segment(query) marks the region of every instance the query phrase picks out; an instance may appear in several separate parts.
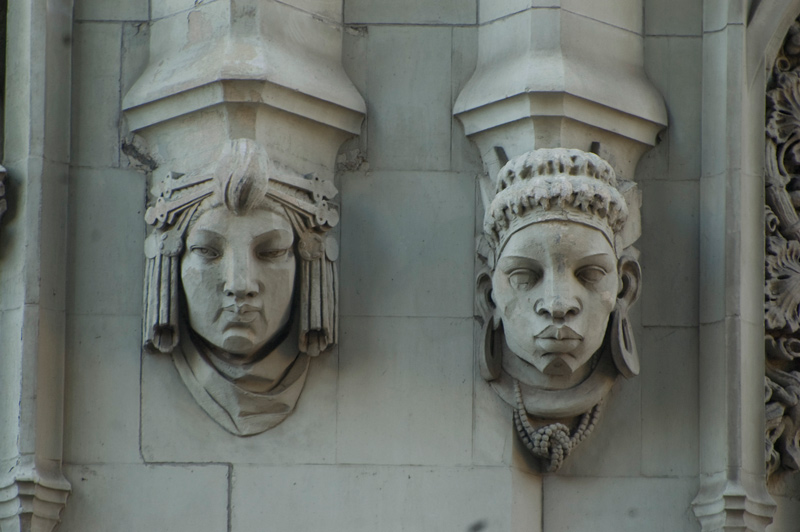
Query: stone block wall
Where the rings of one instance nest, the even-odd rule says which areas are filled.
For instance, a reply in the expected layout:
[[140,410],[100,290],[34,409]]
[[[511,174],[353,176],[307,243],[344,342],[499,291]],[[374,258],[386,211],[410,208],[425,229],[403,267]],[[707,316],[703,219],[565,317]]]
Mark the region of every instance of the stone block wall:
[[[64,469],[73,489],[59,529],[63,531],[353,531],[700,531],[690,506],[700,487],[700,203],[703,66],[703,6],[697,1],[645,0],[643,12],[626,9],[626,0],[345,0],[341,14],[331,7],[330,19],[343,21],[344,68],[368,105],[361,135],[342,145],[336,177],[340,207],[340,341],[336,349],[313,360],[307,384],[294,413],[280,426],[254,437],[236,438],[219,427],[194,402],[168,356],[141,353],[143,253],[147,161],[134,148],[121,108],[124,96],[148,64],[151,31],[161,19],[191,17],[197,6],[208,8],[217,0],[75,0],[72,73],[71,165],[68,194]],[[634,175],[643,193],[641,255],[644,278],[642,297],[632,313],[642,362],[641,377],[616,384],[599,427],[556,475],[534,476],[523,463],[508,409],[480,376],[472,353],[478,330],[473,317],[475,239],[483,220],[475,178],[484,171],[480,155],[453,114],[453,104],[477,64],[478,27],[523,10],[559,8],[583,18],[602,22],[614,30],[645,35],[644,71],[666,100],[670,126],[640,162]],[[325,9],[326,0],[285,1],[292,9]],[[770,532],[793,530],[788,516]],[[164,31],[160,40],[189,38]]]

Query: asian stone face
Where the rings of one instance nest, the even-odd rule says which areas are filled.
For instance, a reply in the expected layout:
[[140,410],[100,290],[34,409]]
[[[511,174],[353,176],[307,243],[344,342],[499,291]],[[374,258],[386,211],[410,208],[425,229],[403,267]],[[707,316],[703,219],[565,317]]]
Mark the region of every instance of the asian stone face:
[[615,252],[602,232],[587,225],[573,222],[545,221],[524,227],[511,236],[498,259],[492,278],[493,299],[503,326],[507,347],[546,376],[570,376],[584,366],[602,345],[610,315],[614,308],[620,286]]
[[287,326],[290,319],[296,270],[296,260],[293,250],[294,234],[291,224],[282,214],[266,209],[253,209],[239,216],[221,205],[203,213],[189,230],[181,263],[181,282],[186,298],[190,327],[208,342],[229,354],[232,362],[244,364],[254,361],[263,347]]

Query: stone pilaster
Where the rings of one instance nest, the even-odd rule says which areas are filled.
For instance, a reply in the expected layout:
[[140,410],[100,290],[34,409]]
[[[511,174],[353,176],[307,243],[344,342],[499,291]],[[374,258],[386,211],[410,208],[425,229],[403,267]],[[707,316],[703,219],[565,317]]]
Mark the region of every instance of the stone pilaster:
[[8,171],[6,190],[11,209],[5,214],[0,262],[0,285],[3,295],[0,305],[0,529],[4,532],[49,532],[57,526],[71,486],[61,472],[63,419],[65,334],[66,202],[69,159],[71,39],[73,0],[15,0],[9,3],[8,18],[4,164]]
[[704,1],[703,56],[701,215],[700,226],[700,465],[700,490],[693,503],[693,510],[704,532],[717,531],[762,532],[771,522],[775,506],[765,487],[764,414],[764,298],[763,287],[764,265],[763,172],[765,84],[763,74],[747,76],[747,13],[742,2]]

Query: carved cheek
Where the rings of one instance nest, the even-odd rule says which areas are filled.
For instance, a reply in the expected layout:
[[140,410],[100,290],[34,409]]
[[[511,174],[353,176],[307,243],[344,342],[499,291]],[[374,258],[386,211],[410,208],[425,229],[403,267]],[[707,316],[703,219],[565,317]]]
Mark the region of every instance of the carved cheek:
[[513,318],[517,314],[517,310],[519,307],[519,302],[518,298],[514,297],[510,297],[507,302],[507,303],[503,308],[503,315],[506,319]]
[[262,277],[265,281],[265,286],[270,287],[274,290],[282,290],[286,289],[287,285],[291,288],[293,285],[296,268],[296,261],[293,257],[280,264],[274,265],[270,265],[264,269]]
[[183,264],[181,276],[181,280],[187,295],[192,292],[203,291],[221,291],[224,281],[221,268],[219,264],[198,264],[198,261],[190,256]]

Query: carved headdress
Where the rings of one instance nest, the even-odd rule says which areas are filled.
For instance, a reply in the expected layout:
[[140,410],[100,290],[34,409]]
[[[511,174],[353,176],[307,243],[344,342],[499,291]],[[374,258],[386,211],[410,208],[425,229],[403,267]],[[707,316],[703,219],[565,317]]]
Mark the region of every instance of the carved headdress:
[[628,217],[628,206],[620,190],[613,168],[599,156],[576,149],[537,149],[511,160],[501,169],[494,181],[494,196],[486,210],[484,221],[484,233],[493,253],[489,260],[496,259],[512,234],[526,226],[542,221],[563,220],[585,224],[600,230],[618,253],[626,245],[617,239]]
[[145,221],[154,228],[144,244],[147,260],[144,296],[145,318],[143,334],[144,347],[151,351],[169,353],[178,345],[180,327],[179,312],[180,262],[188,227],[206,210],[222,205],[237,214],[259,205],[269,204],[283,210],[297,236],[297,252],[301,259],[299,269],[299,350],[313,357],[335,342],[338,328],[335,299],[337,279],[335,261],[338,255],[338,247],[334,238],[325,234],[338,223],[339,216],[336,207],[327,202],[337,194],[333,184],[313,176],[304,176],[289,168],[270,161],[263,147],[249,139],[236,139],[226,145],[216,165],[186,174],[168,173],[155,187],[156,203],[145,213]]

